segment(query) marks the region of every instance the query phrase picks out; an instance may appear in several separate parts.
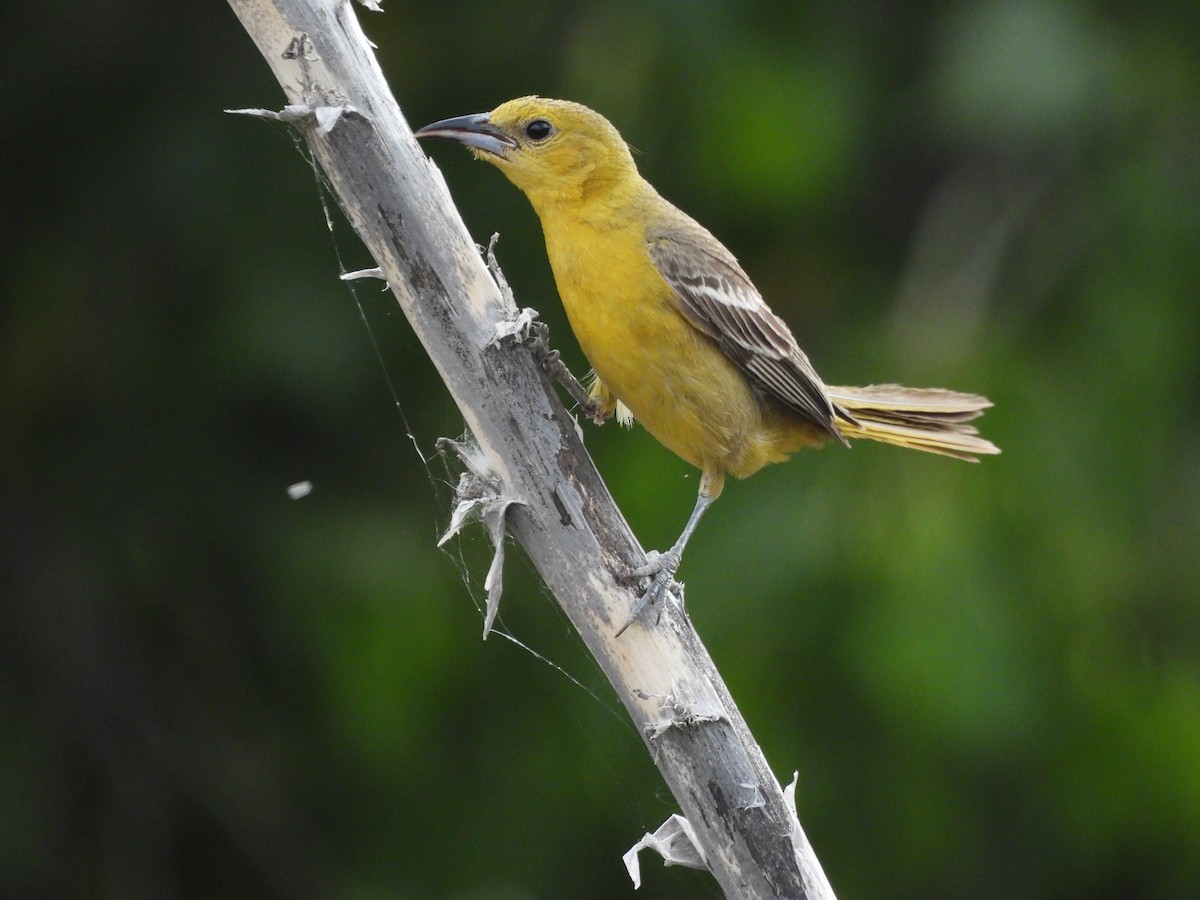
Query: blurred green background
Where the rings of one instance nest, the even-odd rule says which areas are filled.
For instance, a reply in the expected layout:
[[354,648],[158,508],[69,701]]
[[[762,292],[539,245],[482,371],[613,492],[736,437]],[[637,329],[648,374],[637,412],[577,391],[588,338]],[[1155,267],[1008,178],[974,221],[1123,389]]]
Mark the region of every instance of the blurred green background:
[[[1200,897],[1200,7],[1193,3],[1041,2],[466,2],[388,3],[386,15],[362,15],[402,108],[414,126],[531,93],[577,99],[604,111],[636,148],[646,177],[728,243],[830,383],[892,380],[981,391],[997,402],[982,424],[1005,454],[976,467],[874,445],[806,454],[730,487],[698,533],[683,569],[690,611],[781,781],[798,769],[800,816],[839,897]],[[4,7],[4,158],[0,220],[0,894],[13,897],[603,898],[633,895],[619,855],[676,809],[629,722],[518,549],[508,556],[502,628],[552,664],[502,637],[479,641],[488,541],[477,528],[439,552],[454,477],[433,453],[435,439],[464,425],[389,296],[336,275],[371,263],[344,223],[326,231],[318,179],[286,128],[223,114],[224,107],[281,106],[283,95],[227,5],[119,0],[89,7],[52,0]],[[431,147],[477,241],[501,231],[500,258],[521,302],[542,311],[573,369],[586,369],[562,321],[533,212],[501,175],[451,146]],[[585,426],[588,445],[644,544],[669,545],[691,507],[697,477],[642,432]],[[717,897],[711,878],[645,860],[646,896]],[[295,502],[286,487],[304,479],[314,492]]]

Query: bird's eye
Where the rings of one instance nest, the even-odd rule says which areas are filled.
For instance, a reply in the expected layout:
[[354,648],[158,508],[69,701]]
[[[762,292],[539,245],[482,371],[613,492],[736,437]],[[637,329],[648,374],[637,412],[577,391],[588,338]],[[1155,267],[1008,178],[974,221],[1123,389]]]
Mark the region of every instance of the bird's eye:
[[550,122],[541,118],[533,120],[526,125],[524,130],[526,135],[532,140],[539,141],[546,139],[553,132],[553,127]]

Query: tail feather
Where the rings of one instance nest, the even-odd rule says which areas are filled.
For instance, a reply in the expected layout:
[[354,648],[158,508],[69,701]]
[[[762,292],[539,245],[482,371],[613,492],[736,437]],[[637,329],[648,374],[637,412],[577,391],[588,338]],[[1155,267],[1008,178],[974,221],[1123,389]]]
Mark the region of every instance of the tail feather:
[[975,462],[980,455],[999,454],[999,448],[979,435],[977,428],[967,423],[981,415],[992,404],[986,397],[942,389],[918,389],[888,384],[863,387],[827,387],[827,393],[838,411],[837,428],[845,437],[869,439]]

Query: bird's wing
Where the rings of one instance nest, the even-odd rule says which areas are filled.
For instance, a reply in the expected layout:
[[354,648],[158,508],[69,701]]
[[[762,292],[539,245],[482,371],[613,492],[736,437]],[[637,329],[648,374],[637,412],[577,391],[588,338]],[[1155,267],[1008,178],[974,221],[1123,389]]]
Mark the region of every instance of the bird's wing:
[[784,321],[772,312],[731,253],[701,226],[692,223],[648,232],[647,247],[654,265],[676,294],[679,310],[688,322],[707,336],[765,393],[840,438],[834,423],[835,411],[822,382]]

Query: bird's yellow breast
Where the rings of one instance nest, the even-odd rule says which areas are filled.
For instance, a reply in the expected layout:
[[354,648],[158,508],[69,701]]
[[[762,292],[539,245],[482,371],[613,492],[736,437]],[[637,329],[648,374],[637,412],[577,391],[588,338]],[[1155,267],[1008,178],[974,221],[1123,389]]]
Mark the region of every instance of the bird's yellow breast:
[[674,305],[672,290],[654,266],[637,216],[606,216],[602,226],[577,213],[571,216],[542,215],[548,254],[561,299],[579,344],[600,379],[656,439],[689,463],[707,471],[747,476],[769,462],[780,461],[810,439],[796,435],[786,419],[762,404],[745,377],[714,343],[688,323]]

